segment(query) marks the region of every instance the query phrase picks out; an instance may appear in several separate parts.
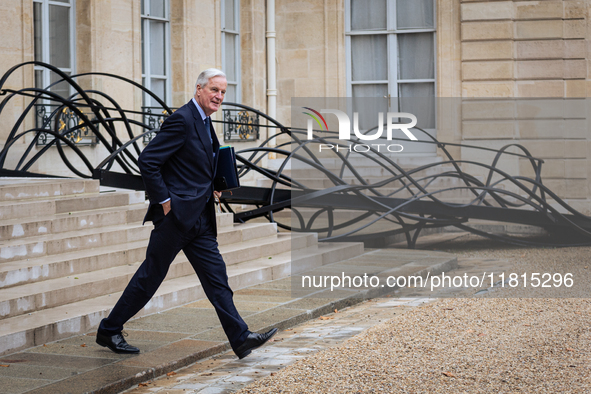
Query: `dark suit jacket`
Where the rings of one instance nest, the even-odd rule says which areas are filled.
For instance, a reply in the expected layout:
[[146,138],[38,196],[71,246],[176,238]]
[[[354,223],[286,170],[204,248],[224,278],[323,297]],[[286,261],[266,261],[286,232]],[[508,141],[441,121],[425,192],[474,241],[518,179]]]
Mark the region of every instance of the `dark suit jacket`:
[[[216,226],[213,193],[213,181],[218,161],[213,159],[213,151],[217,160],[219,148],[219,142],[211,126],[211,132],[207,130],[199,112],[194,103],[190,101],[175,112],[165,120],[156,136],[141,153],[139,159],[139,166],[150,202],[149,208],[144,221],[152,221],[154,210],[167,198],[171,197],[171,213],[174,221],[182,231],[188,231],[194,226],[206,206],[211,217],[215,232]],[[210,138],[211,134],[213,141],[213,146]]]

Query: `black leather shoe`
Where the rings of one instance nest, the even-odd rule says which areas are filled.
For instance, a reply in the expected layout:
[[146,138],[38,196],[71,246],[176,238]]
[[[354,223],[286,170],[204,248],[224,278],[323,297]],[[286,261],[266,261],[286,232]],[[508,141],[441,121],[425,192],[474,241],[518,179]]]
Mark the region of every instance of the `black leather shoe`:
[[127,354],[135,354],[140,353],[140,350],[136,347],[129,345],[126,341],[121,333],[111,336],[102,334],[97,331],[96,343],[103,347],[107,347],[111,350],[116,353]]
[[251,353],[251,351],[261,346],[277,333],[278,329],[274,328],[269,331],[265,333],[261,334],[255,333],[250,333],[244,343],[234,350],[235,354],[241,359],[245,357]]

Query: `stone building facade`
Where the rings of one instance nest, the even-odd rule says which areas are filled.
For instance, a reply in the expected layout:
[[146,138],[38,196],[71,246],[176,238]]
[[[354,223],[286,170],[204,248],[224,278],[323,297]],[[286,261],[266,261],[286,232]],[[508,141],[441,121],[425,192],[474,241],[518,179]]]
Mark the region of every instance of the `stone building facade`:
[[[503,1],[499,0],[105,0],[0,0],[4,40],[0,42],[0,74],[18,63],[35,59],[38,36],[34,29],[41,13],[65,4],[71,8],[69,37],[60,39],[70,41],[71,73],[97,71],[118,74],[145,85],[148,78],[158,90],[161,85],[169,106],[181,106],[192,96],[194,82],[200,70],[208,67],[235,68],[237,101],[266,112],[273,112],[281,123],[291,124],[291,97],[343,97],[355,95],[357,86],[373,86],[374,92],[400,93],[411,83],[422,83],[437,98],[454,98],[454,115],[437,120],[437,138],[443,141],[471,144],[497,148],[514,142],[527,147],[532,154],[545,160],[543,174],[548,185],[571,204],[587,213],[591,213],[591,131],[586,118],[591,85],[589,80],[591,29],[589,22],[591,0]],[[432,62],[432,73],[406,78],[391,71],[401,65],[405,42],[411,42],[408,28],[417,37],[433,41],[433,54],[425,54],[421,62]],[[139,92],[101,77],[79,80],[84,87],[109,92],[125,108],[139,109],[146,103]],[[147,35],[156,40],[160,30],[163,25],[163,45],[150,47],[164,56],[165,76],[145,73]],[[356,48],[385,67],[376,65],[375,72],[388,74],[376,82],[367,76],[359,83],[352,71]],[[34,86],[36,75],[32,66],[13,74],[7,83],[10,88]],[[7,123],[17,118],[26,104],[22,99],[3,111],[0,138],[8,135]],[[530,175],[530,169],[523,160],[515,159],[503,167],[514,174]],[[474,158],[469,150],[450,148],[456,157],[468,160]],[[101,146],[84,147],[89,156],[101,157]],[[275,43],[274,66],[267,61],[270,39]],[[360,37],[374,35],[373,44],[364,47]],[[533,104],[536,98],[554,98],[558,101]],[[423,21],[415,25],[401,28],[407,19]],[[36,170],[53,167],[48,157]],[[270,96],[276,96],[275,108],[269,108]],[[240,144],[239,148],[258,144],[253,141]],[[269,66],[276,76],[271,84]],[[269,30],[271,16],[275,27]],[[148,9],[155,10],[153,15],[146,14]],[[267,136],[263,129],[260,140]]]

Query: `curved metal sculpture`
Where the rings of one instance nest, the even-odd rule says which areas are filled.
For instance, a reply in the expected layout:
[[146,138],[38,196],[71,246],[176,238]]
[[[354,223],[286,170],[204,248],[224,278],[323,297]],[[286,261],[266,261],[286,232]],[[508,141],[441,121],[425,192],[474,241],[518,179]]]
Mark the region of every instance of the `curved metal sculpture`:
[[[380,170],[381,176],[369,180],[357,170],[349,153],[335,152],[333,159],[339,164],[328,168],[312,147],[318,144],[340,145],[337,133],[316,132],[313,139],[305,139],[305,130],[286,127],[261,112],[243,105],[226,103],[224,105],[240,109],[238,121],[226,118],[222,123],[240,139],[249,139],[262,126],[276,131],[257,147],[238,150],[239,172],[241,178],[252,172],[271,183],[266,187],[245,186],[231,194],[225,192],[222,200],[226,210],[232,211],[232,204],[252,205],[256,208],[235,212],[235,220],[242,221],[264,217],[285,229],[296,231],[313,231],[321,234],[323,240],[360,241],[405,234],[409,247],[413,247],[420,232],[425,229],[450,226],[501,241],[523,245],[591,245],[591,218],[576,211],[543,184],[541,174],[543,160],[533,157],[522,145],[512,144],[496,150],[473,146],[440,142],[423,131],[431,140],[420,142],[434,144],[446,159],[407,170],[391,158],[375,149],[356,153],[364,160]],[[148,142],[150,134],[156,132],[158,123],[150,110],[135,111],[123,109],[113,98],[102,92],[83,89],[76,81],[79,77],[93,75],[116,79],[137,88],[157,101],[164,113],[158,117],[168,116],[173,110],[152,92],[135,82],[117,75],[102,73],[87,73],[69,76],[53,66],[38,62],[28,62],[13,67],[0,80],[0,95],[5,96],[0,105],[0,116],[10,101],[18,97],[25,97],[31,100],[12,127],[0,155],[0,175],[49,177],[53,175],[30,172],[31,167],[52,147],[56,148],[64,164],[78,177],[100,179],[101,184],[140,190],[144,188],[137,165],[141,141]],[[569,242],[541,240],[537,241],[490,233],[471,226],[469,221],[476,219],[538,226],[554,233],[569,234]],[[28,65],[47,67],[62,79],[47,88],[26,88],[17,90],[6,88],[6,80],[17,70]],[[498,165],[507,155],[527,159],[532,166],[534,177],[513,176],[501,170]],[[454,159],[449,151],[450,146],[494,152],[495,156],[491,164]],[[108,153],[99,164],[93,165],[78,145],[85,139],[103,145]],[[7,156],[18,141],[29,141],[13,169],[6,168]],[[42,123],[21,132],[26,118],[42,108]],[[73,94],[65,99],[51,91],[52,86],[61,82],[68,83]],[[487,173],[486,180],[464,171],[466,166],[479,167]],[[271,155],[279,159],[276,169],[264,168],[261,164]],[[77,168],[68,156],[71,150],[83,164],[85,168]],[[253,118],[245,110],[268,123],[253,129]],[[291,207],[292,217],[278,219],[276,213]],[[446,195],[464,193],[464,201],[449,201]],[[125,142],[117,135],[117,128],[124,130]],[[295,176],[291,174],[300,165],[303,175]],[[324,187],[313,184],[321,179]],[[353,145],[362,143],[358,141],[350,141]]]
[[[293,212],[291,220],[298,223],[289,225],[278,223],[280,227],[293,231],[312,231],[325,234],[322,240],[363,241],[400,234],[405,234],[409,246],[413,247],[420,232],[425,229],[451,226],[486,237],[519,245],[567,246],[591,244],[591,218],[578,212],[543,184],[541,174],[543,160],[533,157],[523,145],[511,144],[498,150],[467,145],[442,143],[431,137],[431,142],[441,150],[447,159],[406,170],[389,157],[375,150],[358,153],[388,175],[372,182],[359,173],[351,162],[349,154],[334,153],[341,163],[335,168],[327,169],[311,148],[315,144],[339,145],[337,133],[325,132],[333,137],[315,136],[314,140],[303,140],[306,131],[282,128],[281,134],[289,134],[292,143],[285,143],[274,148],[267,148],[267,140],[259,148],[240,151],[243,156],[250,154],[248,159],[241,157],[243,171],[258,170],[274,182],[266,193],[259,192],[259,198],[267,203],[256,209],[237,213],[237,219],[244,219],[263,216],[274,222],[273,213],[289,206]],[[468,222],[472,219],[522,224],[541,227],[554,234],[561,234],[568,242],[558,242],[546,239],[535,241],[513,236],[495,234],[472,227]],[[286,177],[287,168],[294,168],[294,162],[303,163],[318,174],[322,174],[332,185],[319,190],[306,186],[307,178]],[[496,153],[490,165],[474,161],[454,160],[447,147],[456,146]],[[512,176],[498,167],[505,155],[529,160],[535,177]],[[285,158],[277,171],[261,171],[256,167],[262,156],[272,152]],[[252,203],[252,190],[239,190],[225,202]],[[472,197],[462,202],[448,202],[442,195],[459,191],[468,192]],[[488,173],[484,181],[461,169],[466,164],[482,168]],[[366,229],[381,221],[390,223],[392,228],[362,233]],[[359,212],[356,216],[336,222],[335,218],[342,210]],[[454,180],[455,185],[444,187],[430,187],[441,180]],[[321,215],[326,215],[324,224],[316,223]],[[313,210],[306,215],[299,213],[300,209]],[[344,171],[349,171],[349,181],[344,180]],[[289,192],[279,189],[280,185],[289,188]],[[508,152],[513,147],[520,152]]]

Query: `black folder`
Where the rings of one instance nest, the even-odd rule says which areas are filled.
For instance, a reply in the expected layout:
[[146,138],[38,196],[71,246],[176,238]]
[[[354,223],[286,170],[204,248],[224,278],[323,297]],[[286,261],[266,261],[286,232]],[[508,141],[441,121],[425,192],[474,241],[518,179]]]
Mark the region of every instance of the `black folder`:
[[218,191],[232,190],[240,187],[240,185],[236,163],[236,158],[234,148],[229,146],[223,146],[219,148],[216,176],[214,180],[214,189]]

